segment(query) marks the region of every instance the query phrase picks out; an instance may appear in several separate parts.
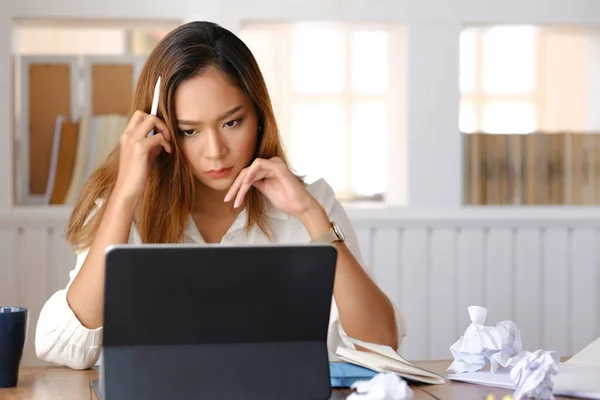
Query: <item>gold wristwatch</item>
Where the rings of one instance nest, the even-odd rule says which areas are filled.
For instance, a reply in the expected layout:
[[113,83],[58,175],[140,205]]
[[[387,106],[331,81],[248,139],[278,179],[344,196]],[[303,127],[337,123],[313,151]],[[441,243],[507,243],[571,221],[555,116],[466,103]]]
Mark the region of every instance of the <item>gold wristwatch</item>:
[[346,239],[344,234],[340,227],[334,222],[331,222],[331,226],[329,230],[325,233],[317,238],[311,241],[310,244],[329,244],[335,242],[342,242]]

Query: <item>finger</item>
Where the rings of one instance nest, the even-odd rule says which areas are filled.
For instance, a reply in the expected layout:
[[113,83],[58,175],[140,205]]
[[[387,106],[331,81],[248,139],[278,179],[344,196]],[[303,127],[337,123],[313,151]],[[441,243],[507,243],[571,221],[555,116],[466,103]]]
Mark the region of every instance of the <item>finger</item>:
[[264,193],[264,188],[266,183],[265,180],[258,180],[254,182],[253,185],[255,187],[260,191]]
[[255,182],[260,181],[268,177],[269,171],[261,165],[249,170],[244,179],[237,194],[236,199],[234,203],[234,208],[238,207],[242,204],[245,197],[250,188]]
[[139,110],[136,110],[133,114],[128,123],[126,127],[125,131],[132,130],[144,120],[144,118],[147,114]]
[[146,115],[141,123],[134,128],[132,132],[133,137],[140,140],[146,137],[148,137],[148,133],[153,129],[160,132],[165,139],[170,141],[171,139],[167,125],[159,118],[153,115]]
[[224,199],[224,202],[228,202],[232,199],[242,183],[245,175],[250,167],[243,169],[238,175],[231,186],[226,195]]
[[225,198],[225,202],[232,200],[235,196],[242,184],[246,174],[250,171],[260,166],[265,160],[257,158],[253,161],[251,165],[240,172],[240,173],[230,188]]
[[163,147],[167,153],[171,153],[172,151],[172,147],[171,143],[166,140],[163,135],[155,135],[150,137],[142,142],[144,146],[146,146],[149,151],[158,147]]

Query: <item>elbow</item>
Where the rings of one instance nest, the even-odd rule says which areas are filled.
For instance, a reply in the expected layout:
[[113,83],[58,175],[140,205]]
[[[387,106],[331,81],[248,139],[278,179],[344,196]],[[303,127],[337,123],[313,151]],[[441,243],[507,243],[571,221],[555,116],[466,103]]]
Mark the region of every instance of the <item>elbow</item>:
[[71,360],[71,362],[66,363],[65,366],[74,370],[84,370],[89,369],[94,366],[97,361],[97,358],[90,360],[80,359],[82,360]]
[[79,348],[72,345],[66,345],[61,347],[56,343],[52,344],[44,343],[39,343],[36,339],[36,355],[40,360],[77,370],[83,370],[91,368],[97,361],[99,357],[99,350]]
[[397,351],[399,346],[400,341],[397,327],[394,323],[386,329],[381,331],[381,337],[379,341],[381,345],[382,344],[389,346],[393,349]]
[[402,314],[400,314],[396,309],[395,314],[395,327],[396,347],[393,348],[397,351],[399,351],[407,334],[406,321]]
[[404,317],[397,307],[392,302],[388,300],[388,307],[381,319],[386,321],[382,326],[380,333],[382,342],[391,347],[396,351],[399,351],[404,339],[406,335],[406,321]]
[[390,338],[389,343],[390,341],[389,346],[396,351],[398,351],[399,345],[399,339],[396,333],[396,331],[394,328],[394,333]]
[[43,307],[38,320],[35,333],[35,351],[37,358],[43,361],[79,370],[90,368],[96,363],[100,355],[101,347],[101,329],[95,330],[88,330],[83,327],[69,309],[63,293],[57,293]]

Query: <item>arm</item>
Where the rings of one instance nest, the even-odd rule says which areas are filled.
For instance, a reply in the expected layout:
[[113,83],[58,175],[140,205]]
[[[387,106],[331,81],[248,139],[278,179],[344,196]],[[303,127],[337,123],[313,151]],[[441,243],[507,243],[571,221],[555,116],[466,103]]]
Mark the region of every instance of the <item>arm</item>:
[[388,345],[395,349],[399,347],[399,337],[404,335],[403,321],[398,321],[393,304],[370,277],[357,259],[353,253],[358,254],[358,245],[356,235],[348,218],[340,203],[334,199],[334,203],[329,214],[315,198],[313,205],[299,218],[305,227],[311,238],[315,239],[330,229],[330,221],[335,221],[342,229],[347,237],[346,242],[339,242],[333,243],[338,252],[334,290],[334,298],[339,312],[340,322],[348,336],[367,342]]
[[134,214],[134,204],[126,199],[117,195],[109,199],[101,222],[86,259],[79,272],[75,277],[67,292],[67,302],[82,325],[89,329],[95,329],[102,326],[105,264],[105,249],[110,245],[127,243],[129,236]]
[[394,350],[398,348],[399,338],[405,336],[404,321],[399,315],[390,301],[369,276],[361,264],[357,238],[350,222],[340,203],[336,199],[332,188],[323,181],[311,184],[308,189],[290,170],[285,162],[277,156],[267,160],[258,158],[248,167],[241,171],[224,198],[225,203],[234,200],[234,208],[243,203],[246,194],[252,185],[265,195],[275,207],[288,214],[295,216],[303,225],[312,239],[319,237],[330,229],[330,221],[334,220],[345,232],[348,239],[345,243],[335,243],[338,253],[334,288],[334,299],[338,310],[341,323],[340,333],[351,336],[359,340],[391,346]]
[[70,284],[80,269],[88,254],[88,249],[78,253],[75,269],[71,271],[69,283],[66,288],[54,293],[45,303],[38,318],[35,335],[35,349],[38,358],[45,361],[62,365],[75,369],[86,369],[95,364],[99,358],[102,334],[102,328],[92,330],[85,328],[76,317],[68,305],[66,297],[67,290]]
[[[66,289],[58,291],[46,302],[39,317],[36,332],[36,353],[40,359],[79,369],[89,368],[99,358],[103,318],[105,255],[105,247],[116,244],[124,244],[128,242],[136,204],[144,189],[151,163],[162,149],[171,153],[170,139],[165,123],[153,116],[136,111],[120,140],[121,158],[119,164],[119,174],[113,191],[106,203],[104,213],[89,248],[78,254],[76,268],[71,274],[71,279]],[[154,127],[161,133],[148,138],[147,134]],[[97,211],[95,208],[87,220]]]
[[[136,205],[141,197],[145,187],[151,164],[163,149],[169,153],[171,152],[170,137],[165,123],[156,117],[138,111],[134,114],[120,140],[120,153],[119,170],[114,189],[109,199],[103,216],[90,247],[89,254],[69,289],[67,295],[67,300],[74,313],[85,327],[94,329],[102,326],[105,259],[105,249],[112,244],[127,244]],[[148,137],[148,132],[155,128],[161,133]]]
[[[95,364],[99,357],[102,338],[102,317],[104,274],[104,249],[107,245],[128,242],[131,222],[125,228],[125,223],[132,220],[133,210],[129,218],[127,207],[120,207],[120,201],[115,198],[105,205],[107,208],[92,246],[77,253],[77,260],[75,268],[70,274],[70,280],[66,288],[53,294],[41,310],[36,329],[35,345],[38,358],[75,369],[86,369]],[[92,211],[88,220],[98,209]]]

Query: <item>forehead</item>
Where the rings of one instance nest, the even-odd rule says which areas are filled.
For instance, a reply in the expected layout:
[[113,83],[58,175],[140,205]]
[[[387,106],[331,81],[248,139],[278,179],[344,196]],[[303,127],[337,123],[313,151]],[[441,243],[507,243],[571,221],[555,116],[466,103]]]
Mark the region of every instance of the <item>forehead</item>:
[[200,121],[210,121],[227,111],[241,105],[247,105],[251,102],[242,90],[233,84],[224,73],[216,69],[212,68],[211,69],[199,75],[184,81],[179,85],[175,93],[175,108],[177,119]]

